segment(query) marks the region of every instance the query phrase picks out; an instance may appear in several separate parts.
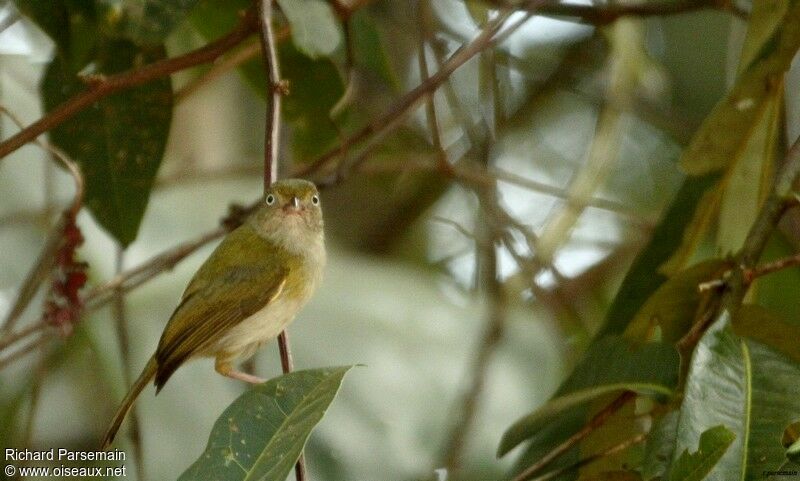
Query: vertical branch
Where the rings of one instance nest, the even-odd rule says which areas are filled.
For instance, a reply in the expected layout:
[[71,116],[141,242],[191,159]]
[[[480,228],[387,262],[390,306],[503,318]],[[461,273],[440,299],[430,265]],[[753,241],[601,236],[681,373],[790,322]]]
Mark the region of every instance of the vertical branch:
[[[130,340],[126,312],[125,293],[120,285],[113,292],[112,314],[116,325],[116,332],[123,364],[123,379],[125,385],[133,385],[133,379],[129,368],[132,364],[130,360]],[[130,410],[131,432],[131,441],[133,448],[137,472],[137,480],[144,481],[144,470],[139,416],[135,404]],[[115,275],[119,275],[123,271],[124,261],[124,249],[117,244],[116,253]]]
[[265,191],[277,178],[278,151],[279,145],[281,99],[280,76],[279,67],[272,24],[272,0],[260,0],[259,20],[260,24],[260,36],[262,48],[262,53],[267,73],[267,112],[265,130],[264,175],[264,183]]
[[[259,0],[259,10],[260,36],[267,77],[267,106],[265,132],[264,172],[264,187],[265,191],[277,178],[280,126],[281,97],[285,90],[280,78],[279,64],[272,25],[272,0]],[[282,369],[285,374],[293,371],[293,364],[288,333],[284,330],[279,334],[278,339]],[[302,481],[306,480],[304,457],[302,452],[295,467],[296,481]]]

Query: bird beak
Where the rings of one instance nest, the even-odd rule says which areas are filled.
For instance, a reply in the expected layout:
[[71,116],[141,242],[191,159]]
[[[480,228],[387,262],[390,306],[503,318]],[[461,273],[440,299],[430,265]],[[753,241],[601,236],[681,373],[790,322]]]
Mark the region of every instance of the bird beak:
[[296,211],[300,210],[300,201],[298,197],[294,196],[293,196],[289,202],[285,205],[285,209],[287,210],[291,210]]

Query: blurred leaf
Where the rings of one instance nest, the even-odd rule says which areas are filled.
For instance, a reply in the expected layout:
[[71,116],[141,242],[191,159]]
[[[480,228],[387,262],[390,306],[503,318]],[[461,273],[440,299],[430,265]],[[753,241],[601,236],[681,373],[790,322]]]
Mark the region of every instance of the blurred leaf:
[[562,385],[553,399],[535,411],[515,422],[503,435],[498,450],[498,455],[502,456],[522,442],[532,437],[548,423],[558,423],[561,415],[569,416],[573,410],[591,400],[608,393],[629,390],[645,394],[670,395],[677,382],[678,377],[679,355],[672,345],[656,343],[635,344],[616,336],[609,336],[594,343],[570,376]]
[[688,449],[684,450],[679,457],[673,464],[670,476],[670,481],[702,481],[722,457],[735,439],[735,434],[724,426],[720,425],[705,431],[701,434],[697,452],[689,453]]
[[[800,326],[800,303],[792,296],[787,296],[787,292],[800,292],[800,269],[794,268],[787,268],[759,278],[754,282],[753,287],[758,304],[771,310],[785,322],[793,325]],[[796,254],[796,249],[783,233],[776,232],[769,241],[760,262],[769,262]]]
[[764,103],[775,88],[776,82],[787,70],[800,44],[800,2],[794,0],[783,16],[776,18],[767,10],[754,10],[754,14],[770,16],[775,24],[768,39],[758,38],[752,35],[749,39],[763,46],[754,60],[742,73],[731,91],[713,110],[703,123],[681,158],[681,167],[688,173],[694,175],[702,175],[722,169],[738,159],[764,109]]
[[742,305],[732,319],[732,328],[737,335],[755,340],[772,348],[799,363],[800,363],[800,326],[786,323],[779,315],[759,305]]
[[291,25],[291,33],[293,42],[299,51],[314,59],[331,55],[338,47],[342,40],[342,33],[334,11],[330,5],[322,0],[276,0]]
[[[531,438],[530,443],[511,469],[508,478],[511,479],[536,462],[580,429],[586,422],[585,409],[573,409],[559,416],[558,421],[547,424]],[[547,466],[553,471],[574,465],[580,458],[579,446],[575,445]],[[577,477],[574,472],[568,472],[554,479],[554,481],[562,481],[573,480]]]
[[72,70],[78,71],[89,62],[96,43],[97,34],[96,29],[96,14],[93,0],[54,0],[50,1],[30,0],[16,0],[15,5],[50,37],[56,45],[56,55],[69,65]]
[[490,10],[486,4],[481,0],[466,0],[464,2],[468,12],[478,28],[482,26],[487,22]]
[[642,477],[637,472],[618,470],[616,471],[607,471],[586,476],[581,476],[578,481],[641,481]]
[[335,397],[344,376],[352,366],[298,371],[278,377],[256,386],[244,393],[225,410],[213,427],[206,450],[195,463],[182,474],[178,481],[227,481],[238,480],[284,481],[294,465],[313,429],[319,422]]
[[658,272],[658,266],[665,262],[680,244],[682,234],[690,220],[700,198],[715,179],[711,176],[695,178],[687,178],[654,231],[648,244],[636,258],[624,279],[606,315],[605,322],[597,337],[622,333],[647,300],[667,278]]
[[328,114],[344,92],[344,84],[335,65],[328,59],[313,60],[303,55],[287,42],[279,46],[282,77],[289,81],[289,95],[285,96],[283,102],[283,116],[292,125],[292,150],[297,160],[310,159],[325,152],[334,145],[339,135],[338,130]]
[[739,72],[744,71],[758,59],[768,54],[770,47],[769,43],[776,37],[782,21],[788,12],[789,6],[795,0],[762,0],[754,3],[748,21],[748,27],[746,37],[742,47]]
[[368,11],[359,8],[350,18],[350,29],[352,37],[355,63],[364,67],[378,76],[397,93],[402,89],[400,82],[393,70],[390,63],[387,50],[382,37]]
[[694,320],[703,295],[698,288],[701,283],[720,278],[729,267],[726,262],[719,260],[710,260],[698,264],[678,273],[660,286],[645,303],[625,330],[624,336],[633,341],[645,341],[649,339],[650,333],[657,326],[661,328],[662,342],[673,343],[680,339],[690,328]]
[[[72,119],[50,131],[51,140],[80,164],[86,180],[85,202],[97,221],[125,247],[135,239],[149,198],[150,190],[163,156],[172,115],[172,91],[169,78],[164,78],[102,99],[93,106],[78,113]],[[100,45],[95,61],[98,71],[104,74],[113,74],[165,58],[164,48],[141,49],[126,40],[105,40]],[[75,94],[86,89],[83,84],[66,64],[57,58],[48,67],[42,86],[45,108],[50,111]]]
[[658,271],[667,276],[672,276],[684,269],[695,256],[701,243],[706,239],[719,210],[719,206],[723,191],[720,182],[705,192],[695,208],[694,214],[685,229],[681,238],[680,244],[668,260],[658,267]]
[[139,45],[156,45],[161,44],[177,25],[185,19],[189,11],[197,4],[198,0],[98,0],[101,10],[101,16],[105,22],[109,34],[126,38]]
[[734,479],[757,479],[767,470],[775,470],[785,461],[785,450],[780,441],[786,425],[800,417],[800,398],[797,394],[797,387],[800,383],[800,366],[760,343],[738,337],[730,328],[729,316],[726,311],[708,330],[701,339],[692,358],[680,415],[675,453],[695,447],[702,432],[720,424],[725,425],[736,435],[736,439],[717,465],[709,474],[709,479],[723,481]]
[[786,458],[796,463],[800,463],[800,439],[788,447],[786,453]]
[[679,418],[679,411],[673,410],[664,415],[662,418],[655,423],[648,436],[645,448],[645,454],[642,469],[642,476],[645,481],[658,477],[665,479],[671,462],[673,458]]

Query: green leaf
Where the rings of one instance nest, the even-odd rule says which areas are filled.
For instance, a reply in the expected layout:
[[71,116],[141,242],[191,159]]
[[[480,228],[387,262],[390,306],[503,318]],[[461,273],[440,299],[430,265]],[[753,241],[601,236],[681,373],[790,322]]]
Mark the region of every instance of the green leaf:
[[502,456],[522,442],[534,436],[546,425],[552,423],[558,424],[561,416],[569,416],[589,401],[605,394],[627,390],[653,395],[670,395],[677,382],[678,377],[679,357],[677,352],[671,345],[658,343],[635,344],[617,336],[609,336],[594,343],[570,376],[562,385],[554,398],[543,406],[515,422],[502,437],[497,456]]
[[658,272],[658,267],[667,260],[680,244],[683,232],[690,220],[699,200],[707,189],[716,179],[712,176],[686,179],[660,222],[653,232],[649,243],[636,258],[624,279],[606,315],[604,325],[596,337],[622,333],[647,300],[667,278]]
[[56,54],[60,59],[68,64],[71,69],[77,72],[89,62],[97,41],[97,25],[95,8],[93,0],[55,0],[51,1],[31,0],[17,0],[15,3],[22,13],[28,17],[50,37],[56,45]]
[[[93,106],[78,113],[71,119],[50,132],[51,140],[80,164],[86,180],[85,203],[97,221],[125,247],[135,239],[149,198],[150,190],[164,153],[172,114],[172,88],[168,77],[102,99]],[[107,74],[117,73],[165,58],[164,47],[141,49],[126,40],[105,40],[100,45],[95,60],[98,71]],[[42,86],[45,107],[48,112],[85,87],[67,63],[56,58],[47,69]]]
[[776,313],[759,305],[742,305],[732,319],[732,328],[737,335],[751,339],[768,346],[799,363],[800,359],[800,326],[788,323]]
[[197,461],[182,474],[178,481],[231,481],[235,480],[284,481],[300,455],[311,432],[321,419],[335,397],[344,376],[352,366],[298,371],[281,376],[254,387],[243,394],[224,411],[213,427],[207,448]]
[[329,56],[338,48],[342,40],[342,32],[334,11],[328,3],[322,0],[276,0],[291,25],[291,33],[293,42],[297,49],[313,59]]
[[[742,73],[730,93],[717,105],[703,123],[679,162],[683,170],[692,175],[702,175],[725,168],[739,157],[753,131],[758,119],[764,110],[765,103],[773,92],[775,81],[787,71],[800,44],[800,2],[794,0],[791,5],[779,19],[772,15],[771,20],[775,25],[770,31],[768,38],[760,38],[752,37],[754,45],[761,45],[754,59]],[[758,9],[753,12],[770,16],[769,11]]]
[[696,446],[701,433],[720,424],[727,426],[736,436],[735,441],[709,475],[709,479],[723,481],[760,478],[763,471],[776,470],[785,460],[785,450],[780,440],[786,425],[800,417],[800,398],[797,394],[797,387],[800,383],[800,365],[759,343],[738,337],[730,328],[730,315],[725,311],[702,337],[692,358],[680,413],[675,454]]
[[642,477],[646,480],[651,480],[658,477],[665,479],[671,462],[672,462],[679,418],[679,413],[676,409],[664,415],[653,427],[648,435],[645,448],[645,452],[642,470]]
[[177,25],[185,19],[189,11],[197,4],[198,0],[98,0],[101,16],[105,22],[104,26],[109,33],[126,38],[139,45],[148,45],[161,44]]
[[722,457],[736,438],[735,434],[724,426],[720,425],[706,430],[701,434],[697,451],[690,454],[687,448],[674,463],[669,477],[670,481],[702,481]]
[[614,471],[607,471],[580,477],[578,481],[641,481],[642,477],[638,473],[633,471],[616,470]]
[[716,279],[720,279],[728,267],[724,261],[718,260],[710,260],[698,264],[678,273],[663,284],[654,292],[633,319],[625,331],[624,336],[633,341],[647,341],[649,334],[657,325],[661,330],[661,341],[673,343],[680,339],[688,330],[694,321],[697,310],[703,296],[698,288],[701,283]]
[[292,150],[298,160],[310,159],[325,152],[335,144],[339,134],[337,128],[328,114],[344,92],[344,84],[334,64],[328,59],[312,60],[300,53],[288,42],[280,46],[279,50],[282,78],[289,80],[289,94],[283,99],[283,116],[292,126]]
[[[794,268],[788,268],[757,278],[752,287],[758,304],[773,311],[781,320],[796,326],[800,326],[800,303],[792,296],[786,296],[787,292],[800,292],[800,269]],[[786,237],[783,233],[776,231],[768,243],[760,262],[769,262],[796,254],[796,247]]]
[[398,78],[392,68],[382,37],[367,9],[358,9],[350,18],[350,30],[352,37],[355,63],[364,67],[378,76],[396,92],[401,91],[402,87]]

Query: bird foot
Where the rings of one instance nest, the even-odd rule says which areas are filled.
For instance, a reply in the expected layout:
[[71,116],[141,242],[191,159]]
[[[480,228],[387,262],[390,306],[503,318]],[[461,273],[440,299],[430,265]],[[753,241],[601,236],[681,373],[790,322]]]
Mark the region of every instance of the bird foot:
[[216,362],[215,367],[216,371],[223,376],[253,384],[260,384],[266,382],[266,379],[233,369],[230,364]]

